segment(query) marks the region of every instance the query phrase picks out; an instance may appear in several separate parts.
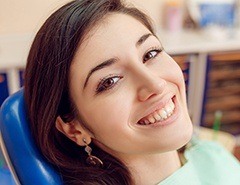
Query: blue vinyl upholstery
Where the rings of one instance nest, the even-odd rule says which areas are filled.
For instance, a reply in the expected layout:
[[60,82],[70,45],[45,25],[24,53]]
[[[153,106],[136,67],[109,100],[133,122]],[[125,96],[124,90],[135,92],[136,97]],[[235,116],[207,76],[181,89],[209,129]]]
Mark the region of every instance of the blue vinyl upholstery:
[[6,99],[2,106],[0,110],[0,129],[6,151],[8,154],[10,161],[19,181],[23,185],[59,185],[63,184],[60,176],[47,161],[46,161],[37,148],[30,133],[28,125],[28,121],[26,116],[24,99],[23,94],[23,89],[20,90]]

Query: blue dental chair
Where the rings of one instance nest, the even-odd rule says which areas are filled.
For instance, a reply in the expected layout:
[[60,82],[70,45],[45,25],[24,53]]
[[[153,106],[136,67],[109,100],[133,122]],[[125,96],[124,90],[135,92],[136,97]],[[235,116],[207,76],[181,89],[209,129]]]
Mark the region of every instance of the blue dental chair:
[[63,184],[60,176],[53,168],[44,158],[36,147],[27,124],[28,121],[26,116],[24,98],[23,93],[24,89],[20,90],[5,100],[0,109],[0,140],[1,148],[3,152],[5,159],[13,176],[14,180],[17,185],[61,185]]

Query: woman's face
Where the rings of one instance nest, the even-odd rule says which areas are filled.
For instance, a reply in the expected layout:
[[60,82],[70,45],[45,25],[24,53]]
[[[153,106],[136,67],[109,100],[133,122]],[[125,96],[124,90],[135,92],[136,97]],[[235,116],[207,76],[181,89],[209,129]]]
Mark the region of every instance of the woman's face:
[[142,23],[130,16],[121,14],[110,14],[91,31],[86,36],[84,41],[78,49],[70,70],[70,92],[73,100],[78,110],[79,115],[91,134],[95,143],[104,150],[120,157],[135,155],[153,154],[177,149],[187,143],[191,137],[192,129],[192,125],[188,113],[186,103],[184,79],[181,70],[174,60],[164,51],[160,42]]

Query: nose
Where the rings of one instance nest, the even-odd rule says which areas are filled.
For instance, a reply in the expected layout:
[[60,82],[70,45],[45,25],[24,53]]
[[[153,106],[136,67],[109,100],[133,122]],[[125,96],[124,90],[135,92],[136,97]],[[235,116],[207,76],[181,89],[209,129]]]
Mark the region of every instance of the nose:
[[138,100],[141,101],[145,101],[156,95],[163,93],[163,92],[166,87],[167,81],[162,78],[161,77],[154,74],[150,72],[151,73],[142,73],[139,80],[138,96]]

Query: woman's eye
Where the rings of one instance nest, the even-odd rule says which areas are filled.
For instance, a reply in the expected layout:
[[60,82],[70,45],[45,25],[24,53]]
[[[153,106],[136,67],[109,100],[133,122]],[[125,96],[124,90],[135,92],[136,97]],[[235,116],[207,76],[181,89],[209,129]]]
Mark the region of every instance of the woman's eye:
[[147,62],[149,60],[156,57],[161,51],[162,50],[156,49],[154,50],[152,50],[146,53],[143,58],[143,63]]
[[103,91],[111,89],[122,77],[120,76],[113,76],[115,77],[110,77],[106,79],[101,80],[101,81],[98,86],[96,90],[97,93],[99,93]]

